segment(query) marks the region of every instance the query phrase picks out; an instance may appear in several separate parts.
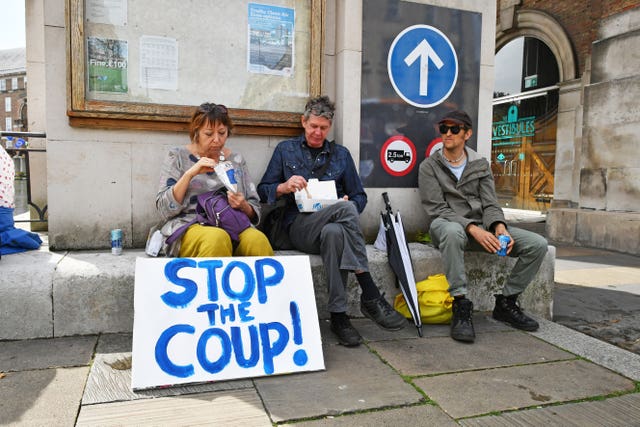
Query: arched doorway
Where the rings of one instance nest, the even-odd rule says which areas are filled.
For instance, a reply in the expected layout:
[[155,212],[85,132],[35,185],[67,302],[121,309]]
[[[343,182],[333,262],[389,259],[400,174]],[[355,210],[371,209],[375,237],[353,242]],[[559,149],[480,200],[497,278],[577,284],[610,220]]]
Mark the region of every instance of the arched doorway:
[[548,209],[554,193],[554,177],[560,70],[552,50],[541,40],[534,37],[522,36],[512,40],[500,48],[495,57],[495,70],[496,76],[494,89],[491,164],[496,185],[496,190],[501,206],[510,208],[543,211]]

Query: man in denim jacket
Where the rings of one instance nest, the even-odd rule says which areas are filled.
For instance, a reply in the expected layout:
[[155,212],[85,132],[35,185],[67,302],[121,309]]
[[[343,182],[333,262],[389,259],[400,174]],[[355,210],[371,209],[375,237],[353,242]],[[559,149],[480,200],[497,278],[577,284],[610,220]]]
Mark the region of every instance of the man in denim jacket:
[[489,162],[464,144],[472,136],[472,121],[464,111],[453,111],[446,114],[439,122],[439,131],[442,137],[443,147],[421,163],[419,169],[419,189],[422,203],[427,215],[427,224],[433,243],[441,252],[446,277],[450,285],[449,292],[454,297],[451,327],[451,337],[456,340],[473,343],[475,336],[472,320],[473,303],[465,298],[468,282],[464,265],[464,250],[486,251],[495,254],[500,248],[499,235],[510,236],[506,254],[519,259],[504,284],[502,294],[495,295],[496,300],[493,317],[516,328],[531,331],[538,329],[538,323],[523,313],[517,303],[517,298],[526,288],[538,270],[547,252],[547,241],[542,237],[529,231],[507,226],[503,212],[498,203],[493,177]]
[[[359,224],[359,215],[365,208],[367,198],[353,160],[347,148],[325,140],[332,124],[335,107],[328,97],[322,96],[308,100],[301,118],[304,134],[298,137],[280,142],[276,148],[258,187],[258,193],[263,203],[274,204],[278,198],[287,198],[287,207],[283,224],[295,249],[307,253],[321,255],[327,278],[329,295],[328,308],[331,314],[330,326],[340,343],[346,346],[358,346],[362,337],[351,324],[346,314],[347,307],[346,288],[348,271],[354,271],[362,290],[361,301],[361,312],[387,330],[401,329],[407,321],[390,306],[373,281],[370,274],[364,239]],[[311,213],[299,213],[292,194],[306,187],[309,178],[321,180],[334,180],[338,196],[345,200]]]

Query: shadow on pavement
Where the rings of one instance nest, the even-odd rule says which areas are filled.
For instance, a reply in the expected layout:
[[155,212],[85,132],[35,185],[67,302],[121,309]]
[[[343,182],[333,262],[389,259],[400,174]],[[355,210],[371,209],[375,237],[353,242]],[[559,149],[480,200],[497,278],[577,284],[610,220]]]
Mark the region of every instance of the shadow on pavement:
[[578,331],[640,355],[640,295],[622,291],[555,283],[554,298],[553,321]]

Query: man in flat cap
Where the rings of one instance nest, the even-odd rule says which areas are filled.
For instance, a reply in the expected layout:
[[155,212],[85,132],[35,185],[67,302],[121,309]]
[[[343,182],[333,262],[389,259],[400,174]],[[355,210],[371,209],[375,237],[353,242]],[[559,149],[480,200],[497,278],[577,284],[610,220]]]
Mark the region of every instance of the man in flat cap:
[[427,215],[427,223],[432,241],[441,253],[450,294],[454,297],[450,336],[457,341],[472,342],[476,339],[472,320],[473,304],[466,296],[468,283],[464,263],[464,250],[496,252],[501,248],[498,236],[503,235],[510,238],[506,251],[506,255],[519,258],[502,288],[502,294],[496,294],[493,317],[516,328],[529,331],[538,330],[538,323],[523,313],[518,304],[517,300],[536,274],[547,252],[547,242],[543,237],[528,231],[507,225],[503,212],[498,202],[490,162],[464,144],[472,136],[472,120],[464,111],[449,111],[438,123],[442,141],[442,148],[423,161],[419,168],[419,189],[422,203]]

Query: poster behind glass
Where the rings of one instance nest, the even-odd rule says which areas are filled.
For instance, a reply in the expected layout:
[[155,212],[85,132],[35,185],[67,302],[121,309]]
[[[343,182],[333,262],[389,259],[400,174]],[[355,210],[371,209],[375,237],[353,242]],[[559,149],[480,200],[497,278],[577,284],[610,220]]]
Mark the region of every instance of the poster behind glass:
[[[479,90],[481,36],[481,13],[390,0],[363,0],[363,38],[361,104],[360,173],[365,187],[418,187],[418,166],[438,144],[439,135],[436,130],[437,121],[447,110],[462,109],[468,112],[476,128]],[[442,100],[427,107],[414,106],[397,93],[392,82],[388,68],[389,52],[396,39],[411,26],[428,26],[448,39],[457,59],[457,76],[451,90]],[[429,78],[437,79],[439,70],[446,70],[448,64],[441,64],[429,57],[427,70]],[[408,67],[421,67],[421,59],[410,62],[407,58]],[[475,134],[467,143],[472,148],[476,148]]]

